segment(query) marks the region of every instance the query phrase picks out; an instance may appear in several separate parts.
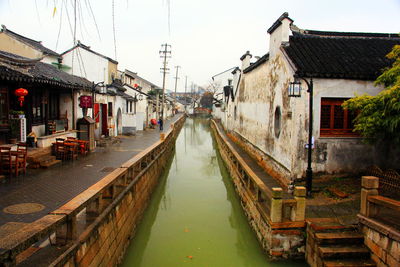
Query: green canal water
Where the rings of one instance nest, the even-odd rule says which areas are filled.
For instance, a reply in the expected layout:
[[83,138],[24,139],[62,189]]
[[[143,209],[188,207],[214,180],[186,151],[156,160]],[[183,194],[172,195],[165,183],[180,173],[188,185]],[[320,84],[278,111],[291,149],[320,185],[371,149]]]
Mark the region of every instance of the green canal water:
[[212,140],[208,119],[187,119],[176,141],[176,150],[172,160],[153,195],[152,199],[134,238],[127,250],[122,266],[127,267],[137,266],[150,267],[201,266],[235,266],[240,267],[247,266],[251,267],[258,266],[308,266],[304,263],[292,262],[271,262],[263,252],[245,217],[229,176],[216,150],[216,145]]

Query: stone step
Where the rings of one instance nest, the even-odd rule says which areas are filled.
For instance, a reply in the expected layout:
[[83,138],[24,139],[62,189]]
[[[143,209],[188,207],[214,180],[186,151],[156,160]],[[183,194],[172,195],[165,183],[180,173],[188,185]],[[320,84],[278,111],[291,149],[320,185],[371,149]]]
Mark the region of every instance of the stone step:
[[40,163],[40,166],[43,168],[47,168],[54,165],[59,163],[63,161],[59,160],[53,159],[55,160],[49,161],[45,161],[47,162]]
[[339,222],[335,220],[325,220],[327,221],[310,222],[309,225],[312,230],[316,233],[338,232],[346,232],[348,231],[353,232],[357,230],[357,226],[353,225],[344,225]]
[[376,264],[373,260],[369,259],[362,260],[364,259],[356,260],[351,259],[349,260],[338,259],[336,260],[327,260],[323,262],[323,266],[326,267],[374,267],[377,265]]
[[358,244],[362,244],[364,240],[364,236],[358,232],[350,231],[352,232],[336,232],[320,233],[316,233],[315,236],[317,243],[321,245],[334,244],[344,244],[349,245]]
[[319,255],[320,253],[322,259],[366,259],[370,258],[370,252],[368,248],[363,245],[362,246],[358,245],[360,246],[335,246],[323,247],[319,247]]

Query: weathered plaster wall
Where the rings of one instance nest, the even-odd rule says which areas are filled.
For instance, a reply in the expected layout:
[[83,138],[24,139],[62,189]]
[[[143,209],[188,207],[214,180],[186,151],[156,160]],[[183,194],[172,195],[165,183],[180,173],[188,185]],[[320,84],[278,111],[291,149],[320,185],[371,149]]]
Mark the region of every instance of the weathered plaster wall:
[[[22,42],[11,37],[4,33],[0,33],[0,50],[15,54],[21,56],[33,59],[42,58],[40,57],[44,56],[42,52]],[[52,64],[54,62],[58,62],[56,56],[53,56],[47,55],[40,61],[48,64]]]
[[[303,82],[301,96],[296,98],[288,97],[287,89],[293,78],[294,71],[283,53],[279,51],[265,63],[250,72],[242,74],[235,100],[228,108],[226,128],[231,131],[235,137],[259,162],[266,170],[284,183],[288,183],[291,179],[304,177],[307,164],[307,152],[306,145],[308,141],[309,107],[309,95],[307,91],[307,85]],[[313,154],[313,172],[358,172],[375,162],[378,157],[371,156],[376,152],[374,147],[364,144],[361,139],[356,137],[334,138],[320,137],[320,124],[321,98],[350,98],[358,94],[376,95],[383,89],[375,87],[372,81],[365,81],[338,79],[314,79],[313,134],[315,140]],[[280,122],[275,118],[280,109]]]
[[72,68],[65,71],[68,73],[85,78],[96,83],[99,82],[108,82],[108,72],[109,74],[108,65],[108,60],[79,47],[63,55],[63,64],[64,64]]
[[[279,169],[283,176],[279,177],[287,182],[290,176],[291,164],[294,152],[292,135],[293,121],[288,114],[290,110],[290,103],[291,99],[287,97],[287,88],[289,81],[289,77],[293,76],[292,71],[284,60],[282,54],[278,54],[277,56],[250,72],[243,74],[239,86],[233,107],[233,115],[228,118],[229,123],[236,134],[237,134],[251,146],[256,158],[267,164],[266,169]],[[274,114],[278,108],[280,111],[280,125],[275,125]],[[235,114],[235,106],[236,108],[236,117]]]
[[11,37],[4,33],[0,33],[0,50],[15,54],[32,59],[39,58],[43,55],[42,54],[41,52]]
[[[376,95],[383,89],[379,87],[375,87],[372,81],[366,81],[339,79],[314,79],[313,130],[313,135],[315,139],[315,147],[313,151],[313,170],[316,172],[326,172],[330,173],[341,172],[358,172],[374,163],[374,159],[375,147],[364,144],[360,137],[320,137],[320,124],[321,102],[321,98],[351,98],[355,96],[365,94]],[[307,152],[304,148],[307,142],[308,132],[308,100],[309,96],[307,92],[303,89],[301,98],[295,99],[294,101],[304,102],[296,106],[296,109],[293,110],[293,114],[304,114],[307,116],[305,121],[306,125],[303,125],[304,129],[298,137],[299,148],[298,153],[298,158],[302,160],[302,164],[296,164],[292,166],[292,173],[297,177],[304,175],[304,171],[306,167]],[[303,81],[302,88],[308,88]]]

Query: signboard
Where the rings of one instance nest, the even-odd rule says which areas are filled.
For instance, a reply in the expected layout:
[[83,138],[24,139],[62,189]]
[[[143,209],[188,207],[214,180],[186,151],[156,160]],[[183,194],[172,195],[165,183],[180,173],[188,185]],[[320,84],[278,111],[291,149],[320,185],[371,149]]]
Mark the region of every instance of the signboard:
[[80,98],[80,102],[79,106],[82,108],[92,108],[92,96],[81,96]]

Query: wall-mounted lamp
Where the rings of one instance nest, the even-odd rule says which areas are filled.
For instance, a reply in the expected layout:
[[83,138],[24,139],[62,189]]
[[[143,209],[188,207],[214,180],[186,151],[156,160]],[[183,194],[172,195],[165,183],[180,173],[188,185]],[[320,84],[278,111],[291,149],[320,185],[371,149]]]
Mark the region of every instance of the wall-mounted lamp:
[[296,79],[292,82],[290,82],[288,89],[288,96],[291,97],[301,97],[301,84],[299,80],[297,79]]

